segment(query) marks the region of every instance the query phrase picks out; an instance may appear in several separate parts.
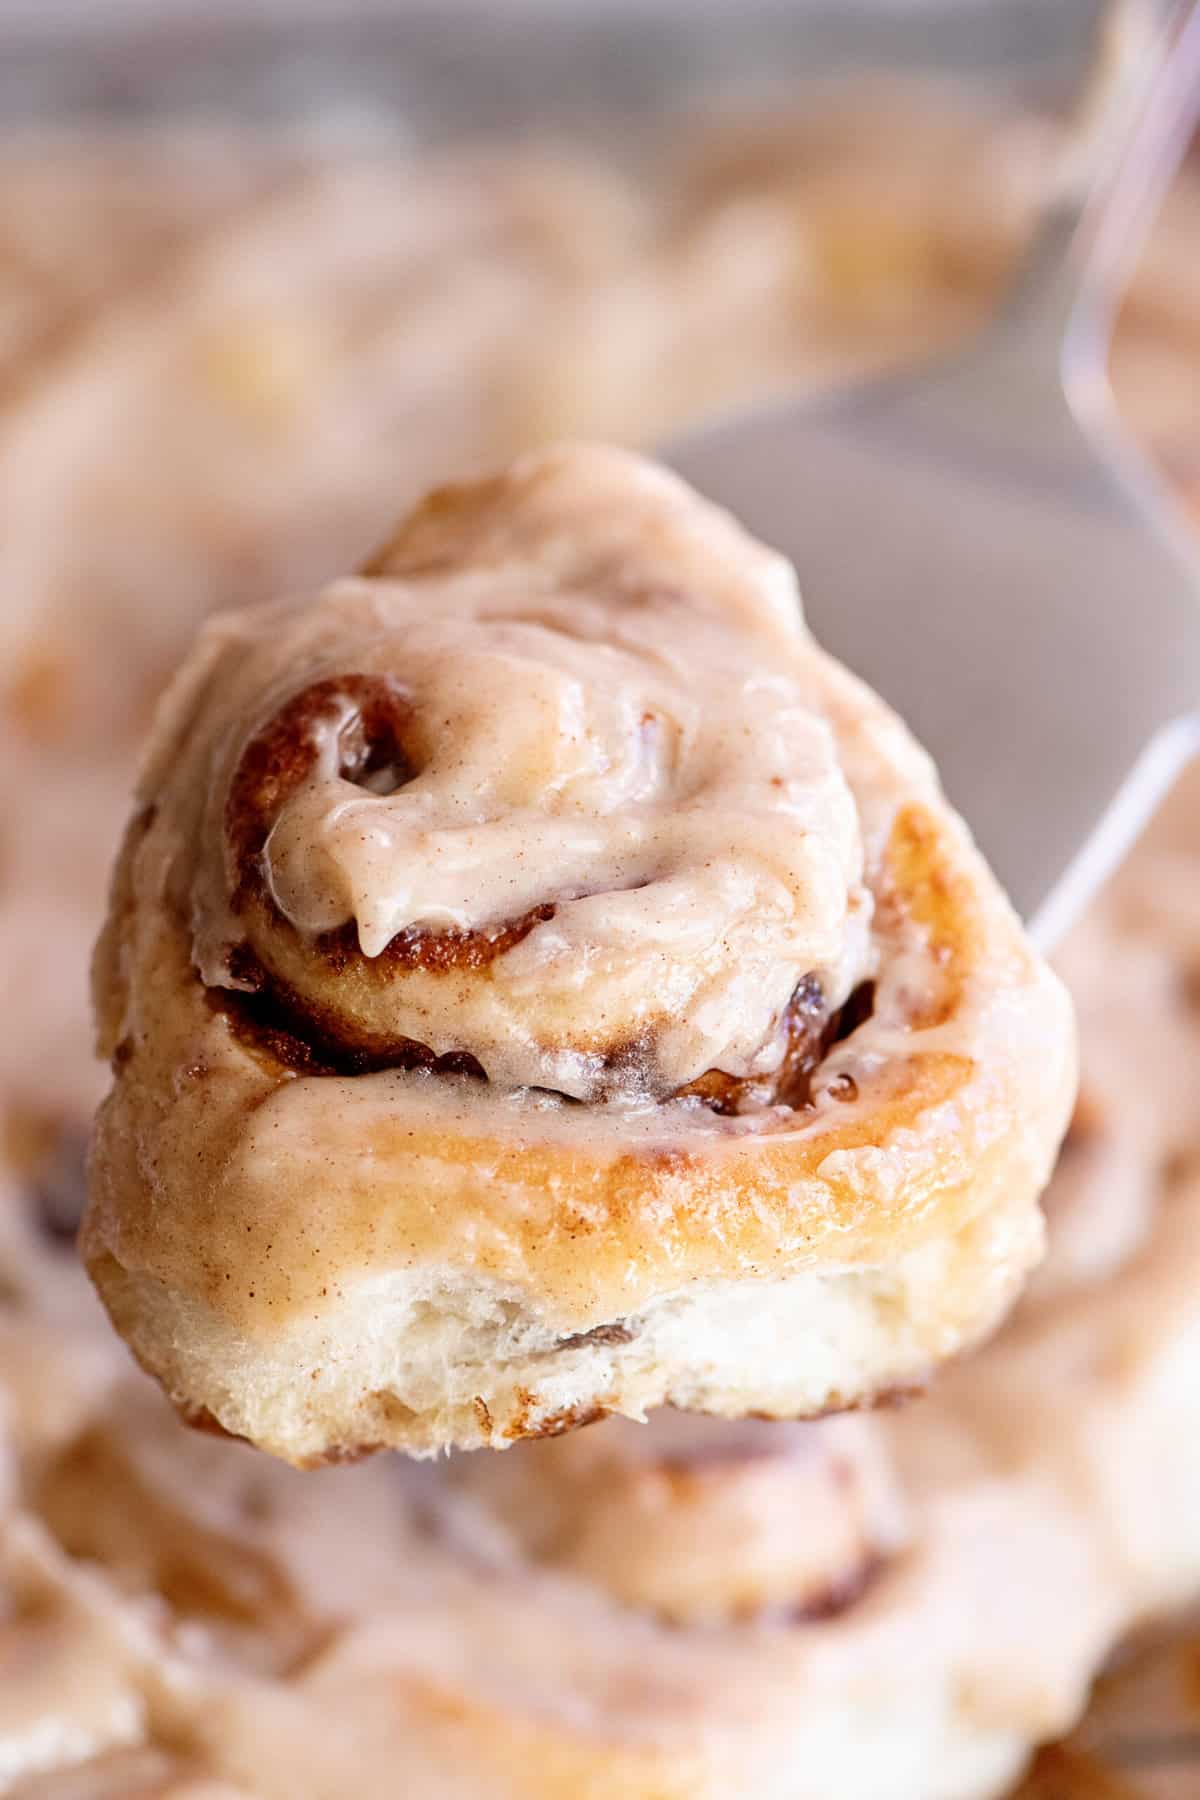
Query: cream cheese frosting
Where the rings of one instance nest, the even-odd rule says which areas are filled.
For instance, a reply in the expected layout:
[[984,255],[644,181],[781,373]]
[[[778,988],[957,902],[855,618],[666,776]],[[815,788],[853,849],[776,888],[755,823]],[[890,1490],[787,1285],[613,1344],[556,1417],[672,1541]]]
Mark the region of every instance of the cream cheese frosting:
[[[544,1087],[581,1100],[609,1093],[668,1095],[712,1068],[739,1078],[775,1070],[786,1055],[785,1008],[804,977],[815,977],[831,1010],[872,972],[871,909],[857,809],[821,699],[825,676],[801,615],[794,574],[782,558],[748,542],[720,513],[692,511],[689,539],[673,517],[683,487],[668,473],[614,451],[572,447],[530,464],[529,495],[460,568],[391,570],[334,584],[315,606],[268,608],[213,628],[205,733],[230,740],[208,796],[207,834],[227,833],[241,767],[265,716],[285,720],[280,738],[259,755],[303,761],[303,776],[284,793],[256,856],[275,921],[307,943],[352,924],[361,953],[377,960],[402,932],[494,934],[521,920],[524,933],[485,969],[392,972],[386,1028],[442,1054],[468,1053],[500,1087]],[[197,965],[209,986],[242,985],[229,954],[244,933],[229,904],[246,875],[215,845],[195,908]],[[246,927],[257,954],[271,968],[273,931]],[[363,746],[364,695],[374,709],[374,743]]]

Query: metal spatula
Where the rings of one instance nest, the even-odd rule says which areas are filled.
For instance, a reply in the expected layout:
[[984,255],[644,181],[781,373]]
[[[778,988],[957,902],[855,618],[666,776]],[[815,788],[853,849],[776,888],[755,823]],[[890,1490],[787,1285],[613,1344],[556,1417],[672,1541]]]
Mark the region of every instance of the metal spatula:
[[984,335],[955,357],[820,400],[785,402],[701,429],[665,452],[682,474],[794,560],[816,636],[896,705],[938,760],[947,789],[1040,940],[1051,942],[1119,855],[1186,757],[1200,746],[1200,566],[1191,532],[1113,417],[1105,371],[1111,322],[1134,259],[1200,110],[1200,0],[1169,15],[1129,0],[1108,14],[1092,84],[1031,255],[1005,309]]

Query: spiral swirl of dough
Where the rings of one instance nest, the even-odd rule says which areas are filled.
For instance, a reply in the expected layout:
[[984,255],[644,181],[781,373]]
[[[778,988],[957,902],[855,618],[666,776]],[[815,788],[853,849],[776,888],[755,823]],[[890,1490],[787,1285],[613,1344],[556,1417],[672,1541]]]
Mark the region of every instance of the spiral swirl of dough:
[[[790,1001],[805,980],[831,1012],[868,972],[870,908],[857,815],[829,724],[816,705],[794,575],[780,557],[758,549],[735,594],[722,592],[721,565],[733,527],[715,513],[684,547],[672,526],[673,478],[611,451],[573,451],[472,499],[473,535],[464,548],[455,496],[435,496],[363,579],[339,584],[305,617],[257,614],[225,700],[228,714],[252,718],[223,799],[225,893],[212,893],[200,940],[200,966],[211,985],[241,985],[255,963],[320,1034],[377,1066],[451,1056],[506,1088],[541,1087],[580,1099],[671,1095],[713,1070],[742,1081],[772,1076],[788,1063]],[[437,570],[440,534],[459,532],[455,567]],[[229,944],[243,933],[254,960],[229,963]]]

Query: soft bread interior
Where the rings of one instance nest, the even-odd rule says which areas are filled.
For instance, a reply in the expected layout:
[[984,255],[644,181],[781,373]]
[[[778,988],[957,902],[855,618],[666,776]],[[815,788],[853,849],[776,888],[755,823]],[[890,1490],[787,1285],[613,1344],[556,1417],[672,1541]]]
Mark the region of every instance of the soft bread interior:
[[865,1393],[921,1386],[948,1346],[961,1344],[964,1319],[981,1335],[1009,1305],[1042,1250],[1042,1214],[1020,1203],[989,1210],[956,1234],[927,1243],[885,1270],[816,1268],[778,1280],[696,1281],[634,1314],[565,1338],[521,1295],[439,1268],[364,1275],[339,1304],[313,1318],[296,1318],[268,1337],[240,1331],[200,1301],[104,1257],[92,1271],[115,1324],[185,1412],[207,1414],[223,1428],[303,1466],[392,1446],[429,1456],[447,1444],[502,1447],[520,1437],[550,1436],[611,1412],[639,1418],[660,1402],[727,1416],[810,1417]]

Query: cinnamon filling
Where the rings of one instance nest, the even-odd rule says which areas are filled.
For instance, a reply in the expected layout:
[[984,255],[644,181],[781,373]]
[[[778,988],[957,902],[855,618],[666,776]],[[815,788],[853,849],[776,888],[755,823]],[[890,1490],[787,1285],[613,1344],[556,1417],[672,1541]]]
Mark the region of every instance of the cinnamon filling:
[[29,1216],[42,1238],[57,1248],[73,1247],[86,1201],[87,1133],[77,1121],[53,1115],[14,1114],[3,1121],[4,1150],[21,1178],[28,1201]]
[[[412,926],[397,933],[376,957],[367,958],[360,949],[355,921],[314,937],[312,949],[335,975],[354,967],[359,979],[382,984],[390,973],[421,968],[434,973],[455,969],[481,970],[522,940],[536,925],[552,918],[555,908],[548,903],[533,908],[520,917],[489,930],[444,929],[437,932]],[[281,925],[288,930],[294,929],[280,916]]]
[[881,1553],[863,1557],[857,1565],[829,1583],[822,1591],[799,1603],[790,1610],[790,1620],[796,1624],[818,1624],[834,1620],[861,1602],[889,1566],[889,1558]]
[[207,993],[208,1004],[224,1015],[236,1037],[261,1059],[303,1076],[351,1076],[385,1071],[426,1069],[438,1074],[468,1075],[482,1080],[487,1077],[477,1059],[465,1051],[436,1055],[428,1046],[404,1037],[389,1040],[385,1047],[374,1049],[348,1035],[336,1007],[320,1007],[293,994],[284,984],[268,979],[251,951],[245,950],[238,956],[238,967],[255,966],[263,982],[254,992],[210,988]]
[[[438,1075],[465,1075],[486,1081],[485,1071],[473,1055],[463,1050],[437,1055],[426,1045],[403,1036],[375,1044],[354,1035],[336,1007],[315,1005],[270,976],[249,948],[243,945],[232,959],[232,972],[245,986],[236,990],[209,989],[208,1004],[223,1014],[240,1042],[271,1063],[302,1075],[350,1076],[390,1070],[427,1070]],[[724,1117],[767,1106],[784,1106],[801,1111],[812,1104],[812,1077],[833,1046],[844,1040],[872,1015],[875,983],[862,983],[839,1010],[829,1012],[819,982],[810,974],[799,985],[786,1012],[787,1049],[780,1067],[769,1075],[739,1079],[714,1069],[677,1092],[672,1098],[696,1098]],[[629,1053],[625,1050],[613,1053],[614,1067]]]
[[292,697],[252,739],[245,748],[232,781],[225,809],[225,828],[239,876],[232,902],[235,913],[242,910],[249,895],[263,893],[262,852],[281,807],[313,772],[324,727],[336,727],[337,775],[377,795],[396,791],[415,775],[414,715],[399,683],[386,676],[350,673],[318,681]]

